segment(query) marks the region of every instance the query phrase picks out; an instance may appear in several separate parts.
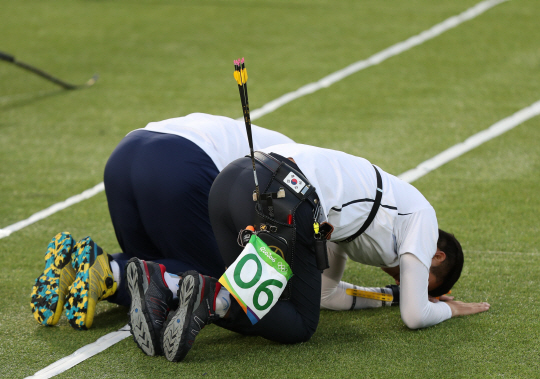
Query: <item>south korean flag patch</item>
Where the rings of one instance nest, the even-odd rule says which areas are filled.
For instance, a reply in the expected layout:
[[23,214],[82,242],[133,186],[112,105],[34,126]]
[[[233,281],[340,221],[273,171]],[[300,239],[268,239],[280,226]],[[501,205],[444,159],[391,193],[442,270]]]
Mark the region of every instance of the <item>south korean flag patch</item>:
[[297,193],[301,193],[299,192],[304,188],[306,184],[296,175],[292,172],[291,172],[285,177],[284,181],[286,185],[287,185],[293,190]]

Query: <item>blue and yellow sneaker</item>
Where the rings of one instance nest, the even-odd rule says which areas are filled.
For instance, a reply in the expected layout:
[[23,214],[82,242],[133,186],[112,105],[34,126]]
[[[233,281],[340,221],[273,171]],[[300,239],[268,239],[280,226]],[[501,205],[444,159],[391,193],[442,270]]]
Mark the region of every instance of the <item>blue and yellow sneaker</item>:
[[66,296],[69,290],[69,286],[73,283],[76,273],[71,263],[72,253],[75,247],[75,241],[69,233],[64,232],[56,235],[49,244],[45,256],[45,268],[43,272],[36,280],[31,293],[31,307],[34,318],[41,324],[51,326],[56,324],[59,320],[63,311],[64,304]]
[[65,302],[66,311],[66,315],[71,326],[76,329],[86,330],[92,326],[96,306],[98,302],[114,294],[117,288],[117,283],[114,279],[109,263],[109,255],[104,252],[90,237],[87,237],[77,243],[77,251],[73,253],[72,265],[76,272],[75,280],[71,286]]

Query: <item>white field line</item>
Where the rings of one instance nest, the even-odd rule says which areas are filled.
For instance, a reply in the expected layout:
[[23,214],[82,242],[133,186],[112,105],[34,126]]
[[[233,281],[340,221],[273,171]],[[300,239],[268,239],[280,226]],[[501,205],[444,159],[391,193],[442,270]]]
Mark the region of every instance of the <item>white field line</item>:
[[468,138],[463,142],[455,145],[437,155],[432,158],[425,161],[420,164],[415,168],[402,173],[399,177],[403,180],[410,183],[416,180],[446,163],[477,147],[482,144],[504,133],[527,120],[540,114],[540,100],[531,105],[496,123],[484,130]]
[[40,379],[47,379],[57,375],[67,370],[81,362],[95,355],[113,345],[130,336],[130,332],[129,325],[126,325],[117,331],[108,334],[98,339],[98,340],[79,349],[72,354],[61,359],[41,370],[37,372],[32,376],[25,378]]
[[[380,63],[389,58],[399,54],[438,36],[444,32],[457,26],[462,23],[478,16],[493,7],[508,0],[487,0],[479,3],[458,15],[451,17],[427,30],[404,41],[398,43],[364,60],[356,62],[317,81],[306,85],[293,92],[288,93],[274,100],[251,112],[251,120],[257,119],[296,99],[327,87],[359,71]],[[0,230],[0,239],[8,236],[12,233],[19,230],[72,205],[96,195],[104,190],[104,185],[102,181],[94,187],[59,203],[53,205],[46,209],[36,213],[27,219],[8,226]]]
[[[405,181],[410,183],[418,179],[439,167],[492,139],[512,129],[518,125],[540,114],[540,100],[531,105],[496,123],[484,130],[468,138],[463,142],[455,145],[435,156],[423,162],[416,167],[401,174],[398,177]],[[97,185],[77,195],[71,197],[62,202],[53,205],[46,209],[36,213],[29,218],[11,225],[3,229],[0,229],[0,239],[8,236],[13,232],[21,229],[53,214],[72,205],[96,195],[104,190],[104,183],[102,182]]]
[[251,121],[259,118],[296,99],[312,93],[329,86],[359,71],[378,64],[388,59],[438,36],[444,32],[456,27],[462,23],[478,16],[493,7],[508,0],[488,0],[479,3],[458,15],[451,17],[427,30],[406,40],[391,46],[379,52],[364,60],[358,61],[315,82],[305,85],[294,91],[286,94],[274,100],[251,112]]
[[9,236],[12,232],[17,231],[51,215],[72,205],[94,196],[104,190],[104,183],[102,182],[93,187],[69,198],[62,202],[57,203],[45,209],[34,214],[27,219],[18,222],[8,226],[0,230],[0,239]]

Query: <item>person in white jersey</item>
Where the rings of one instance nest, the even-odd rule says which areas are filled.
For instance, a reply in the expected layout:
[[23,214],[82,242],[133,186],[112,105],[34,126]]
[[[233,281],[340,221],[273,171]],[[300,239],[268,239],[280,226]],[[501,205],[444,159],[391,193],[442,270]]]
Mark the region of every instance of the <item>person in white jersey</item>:
[[439,229],[435,210],[416,188],[377,167],[382,179],[382,197],[375,218],[362,234],[351,240],[346,241],[363,226],[373,206],[377,187],[375,167],[367,160],[337,151],[297,144],[275,146],[261,150],[292,158],[317,190],[327,220],[334,228],[328,243],[330,268],[323,272],[321,306],[328,309],[344,310],[351,308],[354,298],[345,294],[346,289],[355,286],[340,281],[347,257],[357,262],[382,268],[400,282],[400,311],[404,323],[411,329],[423,328],[439,323],[451,317],[484,311],[490,307],[487,303],[466,304],[458,301],[430,302],[429,297],[438,297],[447,293],[459,278],[463,264],[463,254],[459,242],[451,235]]
[[[219,292],[220,299],[226,292],[215,278],[194,272],[185,274],[179,291],[183,296],[176,311],[171,312],[163,327],[165,339],[165,356],[172,361],[181,361],[190,350],[196,337],[205,325],[212,323],[243,334],[259,336],[282,343],[295,343],[309,340],[318,324],[320,306],[332,309],[354,309],[352,297],[343,294],[351,285],[340,281],[346,257],[358,262],[383,268],[400,283],[400,309],[403,321],[410,329],[422,328],[439,323],[451,317],[476,313],[488,310],[490,304],[453,301],[431,302],[429,296],[438,296],[446,294],[459,278],[463,264],[463,255],[460,244],[452,235],[439,230],[435,210],[418,190],[363,159],[342,152],[298,144],[283,144],[261,149],[261,154],[256,153],[258,178],[262,193],[279,185],[293,187],[279,172],[286,162],[286,172],[296,169],[307,180],[294,190],[298,198],[304,193],[313,197],[310,187],[315,187],[318,198],[302,198],[292,217],[295,233],[291,240],[295,245],[291,298],[285,301],[280,299],[262,319],[253,325],[233,296],[226,299],[232,304],[226,315],[219,312],[219,305],[212,301]],[[231,265],[242,250],[236,242],[239,231],[249,225],[255,225],[258,212],[252,196],[254,185],[251,159],[241,158],[229,164],[214,181],[209,198],[210,219],[225,265]],[[316,249],[312,243],[314,236],[314,220],[328,223],[325,234],[329,242],[330,263],[324,274],[321,302],[321,276],[316,261]],[[273,222],[267,217],[269,225],[275,225],[276,235],[287,221]],[[323,210],[317,218],[316,205],[320,201]],[[274,209],[280,199],[273,202]]]
[[[110,157],[105,168],[104,183],[111,218],[122,253],[108,255],[89,237],[76,242],[69,233],[60,233],[50,242],[45,259],[45,270],[36,280],[31,297],[32,312],[36,320],[45,325],[57,324],[65,303],[67,319],[74,328],[87,329],[92,325],[96,302],[103,299],[125,306],[130,306],[130,293],[125,284],[125,268],[129,259],[135,257],[141,260],[158,262],[141,265],[148,276],[151,270],[175,287],[179,279],[166,274],[162,265],[172,274],[194,269],[209,275],[220,276],[224,270],[224,264],[219,253],[208,216],[208,194],[215,177],[228,163],[249,153],[249,148],[244,123],[225,117],[199,113],[194,113],[186,116],[150,123],[144,128],[131,131],[119,144]],[[274,144],[295,142],[282,134],[253,125],[253,142],[257,150]],[[163,305],[157,300],[156,310]],[[144,309],[147,313],[155,310]]]

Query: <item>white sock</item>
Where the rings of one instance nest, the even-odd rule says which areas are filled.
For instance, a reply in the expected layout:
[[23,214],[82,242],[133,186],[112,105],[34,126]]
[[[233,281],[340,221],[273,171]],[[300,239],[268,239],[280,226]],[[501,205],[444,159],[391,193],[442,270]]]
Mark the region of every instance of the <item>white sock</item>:
[[219,292],[217,297],[216,298],[216,310],[215,308],[216,314],[217,314],[222,318],[225,316],[230,308],[230,294],[226,289],[222,287]]
[[117,262],[113,260],[112,259],[109,263],[111,268],[112,274],[113,272],[113,277],[116,283],[117,283],[117,287],[120,286],[120,268]]
[[179,287],[180,276],[166,272],[164,274],[164,278],[167,285],[171,291],[173,295],[173,299],[175,299],[178,297],[177,294]]

